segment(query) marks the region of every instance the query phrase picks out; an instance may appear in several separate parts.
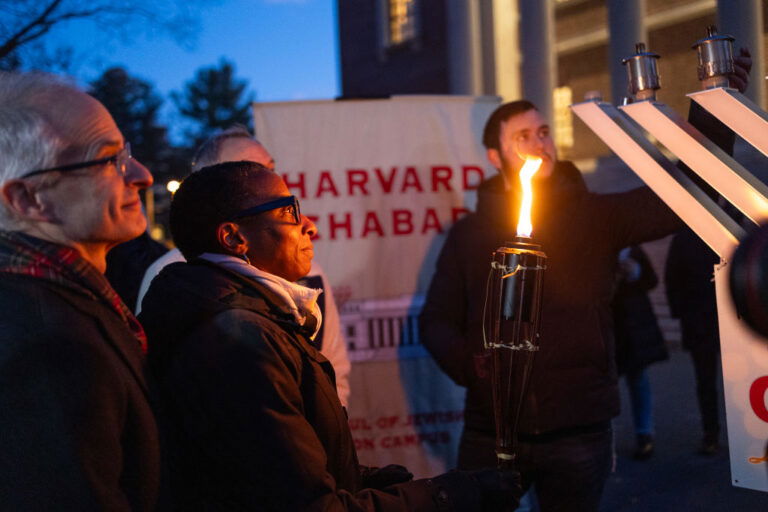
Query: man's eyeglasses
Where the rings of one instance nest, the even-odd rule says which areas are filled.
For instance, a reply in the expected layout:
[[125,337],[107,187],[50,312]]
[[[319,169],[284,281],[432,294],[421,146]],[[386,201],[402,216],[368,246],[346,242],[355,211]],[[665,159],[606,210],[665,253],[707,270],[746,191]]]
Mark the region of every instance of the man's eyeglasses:
[[283,207],[292,206],[291,211],[293,217],[296,224],[301,224],[301,216],[299,200],[294,195],[279,198],[241,211],[232,216],[232,220],[236,220]]
[[20,177],[25,178],[41,174],[55,171],[64,172],[72,171],[93,166],[101,165],[109,163],[114,163],[116,167],[118,174],[122,176],[126,176],[129,161],[132,159],[130,144],[126,142],[124,147],[117,153],[111,156],[89,161],[64,165],[50,168],[37,170],[29,172]]

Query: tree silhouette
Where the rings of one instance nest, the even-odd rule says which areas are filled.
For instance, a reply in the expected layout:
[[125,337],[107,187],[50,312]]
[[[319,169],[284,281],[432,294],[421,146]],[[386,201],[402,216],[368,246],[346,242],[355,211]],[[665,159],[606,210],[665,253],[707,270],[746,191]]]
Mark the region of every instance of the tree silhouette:
[[172,92],[171,97],[181,114],[192,122],[193,128],[186,133],[188,138],[195,147],[218,130],[226,128],[235,123],[239,123],[251,127],[250,105],[254,97],[252,93],[246,94],[247,81],[235,78],[235,67],[232,63],[222,58],[217,65],[198,69],[193,79],[187,82],[181,92]]
[[151,170],[158,180],[183,177],[189,172],[189,151],[184,148],[177,148],[170,145],[167,136],[167,128],[161,124],[158,118],[163,101],[155,91],[151,83],[132,76],[122,67],[114,67],[107,70],[96,80],[91,83],[90,94],[103,103],[111,114],[127,141],[131,142],[133,155]]
[[147,165],[159,161],[168,146],[165,127],[158,125],[158,114],[163,101],[149,82],[130,76],[126,70],[120,67],[112,67],[104,72],[98,79],[91,83],[90,94],[100,101],[112,115],[125,138],[131,143],[134,155]]

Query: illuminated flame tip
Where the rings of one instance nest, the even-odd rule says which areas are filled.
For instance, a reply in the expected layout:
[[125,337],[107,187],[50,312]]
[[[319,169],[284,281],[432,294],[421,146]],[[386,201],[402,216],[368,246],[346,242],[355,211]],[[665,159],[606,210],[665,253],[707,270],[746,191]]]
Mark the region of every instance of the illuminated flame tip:
[[533,200],[532,179],[541,166],[542,160],[539,158],[532,158],[528,157],[526,160],[519,173],[522,189],[522,198],[518,220],[517,229],[517,236],[530,238],[533,230],[531,218],[531,209]]

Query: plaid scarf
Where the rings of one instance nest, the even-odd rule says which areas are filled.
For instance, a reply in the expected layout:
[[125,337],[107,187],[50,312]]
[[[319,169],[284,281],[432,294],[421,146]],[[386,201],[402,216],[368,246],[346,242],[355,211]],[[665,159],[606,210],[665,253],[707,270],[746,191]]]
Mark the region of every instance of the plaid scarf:
[[116,313],[138,340],[143,353],[147,352],[147,338],[140,323],[114,290],[104,276],[74,249],[42,240],[19,232],[0,231],[0,272],[25,275],[50,281],[91,298],[106,305]]

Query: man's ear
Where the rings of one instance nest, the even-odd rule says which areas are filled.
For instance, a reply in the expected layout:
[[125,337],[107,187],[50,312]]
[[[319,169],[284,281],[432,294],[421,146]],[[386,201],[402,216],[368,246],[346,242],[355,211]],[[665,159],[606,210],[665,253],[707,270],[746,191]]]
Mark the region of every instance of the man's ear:
[[35,186],[23,180],[10,180],[3,184],[0,190],[2,194],[2,199],[8,209],[15,213],[18,216],[27,219],[37,221],[50,221],[52,220],[49,210],[38,194]]
[[241,231],[239,225],[233,222],[224,222],[218,226],[216,232],[217,240],[221,248],[228,254],[241,256],[247,253],[249,246],[247,239]]
[[487,148],[486,155],[488,160],[494,168],[498,170],[502,170],[502,165],[501,158],[499,150],[492,148]]

